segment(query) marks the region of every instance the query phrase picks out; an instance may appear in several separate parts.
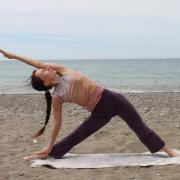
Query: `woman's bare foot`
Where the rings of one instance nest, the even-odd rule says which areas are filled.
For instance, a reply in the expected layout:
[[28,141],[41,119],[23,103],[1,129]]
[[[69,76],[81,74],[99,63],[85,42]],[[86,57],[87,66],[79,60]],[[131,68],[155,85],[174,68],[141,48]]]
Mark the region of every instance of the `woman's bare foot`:
[[180,156],[180,155],[175,152],[166,145],[161,149],[161,150],[167,153],[169,157],[175,157]]

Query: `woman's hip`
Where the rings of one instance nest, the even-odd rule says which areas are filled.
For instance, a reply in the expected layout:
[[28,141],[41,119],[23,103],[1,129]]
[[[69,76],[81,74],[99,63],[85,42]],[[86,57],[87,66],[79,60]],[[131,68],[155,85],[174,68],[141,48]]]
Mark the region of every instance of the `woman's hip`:
[[117,107],[118,97],[122,95],[121,94],[107,89],[104,89],[103,91],[100,99],[92,113],[92,115],[105,116],[109,118],[110,117],[117,115]]

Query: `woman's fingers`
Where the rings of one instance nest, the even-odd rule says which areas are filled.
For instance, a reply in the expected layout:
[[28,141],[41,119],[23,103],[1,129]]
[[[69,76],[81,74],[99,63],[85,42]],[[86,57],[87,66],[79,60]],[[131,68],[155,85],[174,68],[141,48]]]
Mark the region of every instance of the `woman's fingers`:
[[25,155],[24,160],[28,160],[41,159],[41,156],[39,155],[29,155],[31,156],[26,156]]
[[26,160],[30,160],[37,159],[39,157],[36,155],[29,155],[31,156],[26,156],[22,159]]
[[29,160],[42,159],[46,158],[48,155],[39,155],[33,154],[35,155],[26,156],[22,159],[27,160]]

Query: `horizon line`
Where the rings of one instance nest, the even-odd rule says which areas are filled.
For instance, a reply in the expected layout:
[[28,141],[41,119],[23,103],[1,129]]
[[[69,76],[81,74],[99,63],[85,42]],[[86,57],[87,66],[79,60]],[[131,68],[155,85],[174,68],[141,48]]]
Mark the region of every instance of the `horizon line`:
[[[48,60],[52,61],[67,60],[67,61],[70,60],[83,60],[81,61],[86,60],[180,60],[180,57],[173,57],[175,58],[171,57],[173,58],[73,58],[75,59],[71,58],[63,58],[65,59],[57,58],[52,58],[52,59],[50,58],[46,59],[42,59],[34,58],[32,59],[36,59],[42,61],[50,61]],[[17,59],[6,59],[8,60],[4,59],[1,59],[1,61],[13,61]]]
[[42,61],[45,60],[45,61],[48,60],[166,60],[164,59],[168,60],[172,60],[170,59],[174,60],[178,60],[179,59],[180,61],[180,57],[173,57],[175,58],[171,57],[173,58],[68,58],[60,59],[62,58],[56,59],[52,58],[54,59],[38,59]]

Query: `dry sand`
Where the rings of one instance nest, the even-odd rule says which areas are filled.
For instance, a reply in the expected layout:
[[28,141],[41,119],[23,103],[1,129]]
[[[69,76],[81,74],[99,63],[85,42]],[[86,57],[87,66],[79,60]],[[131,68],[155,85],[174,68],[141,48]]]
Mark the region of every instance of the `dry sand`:
[[[46,167],[32,168],[30,166],[30,162],[23,160],[23,156],[28,155],[43,148],[48,142],[52,124],[52,116],[48,128],[43,136],[39,138],[38,143],[34,144],[31,140],[31,135],[42,126],[41,123],[44,122],[45,112],[45,103],[44,96],[40,94],[32,95],[21,95],[0,95],[0,176],[0,180],[55,180],[122,180],[133,179],[142,180],[164,180],[168,179],[176,180],[180,180],[180,166],[178,165],[157,166],[143,167],[122,167],[95,169],[50,169]],[[163,138],[169,146],[180,149],[180,93],[130,93],[125,95],[134,105],[143,118],[145,122]],[[143,152],[148,150],[144,147],[134,134],[119,117],[115,117],[108,124],[86,140],[71,150],[74,153],[102,153],[135,152]],[[63,121],[62,128],[57,139],[58,140],[65,136],[74,129],[88,116],[88,112],[84,109],[75,105],[64,104],[63,113]]]

